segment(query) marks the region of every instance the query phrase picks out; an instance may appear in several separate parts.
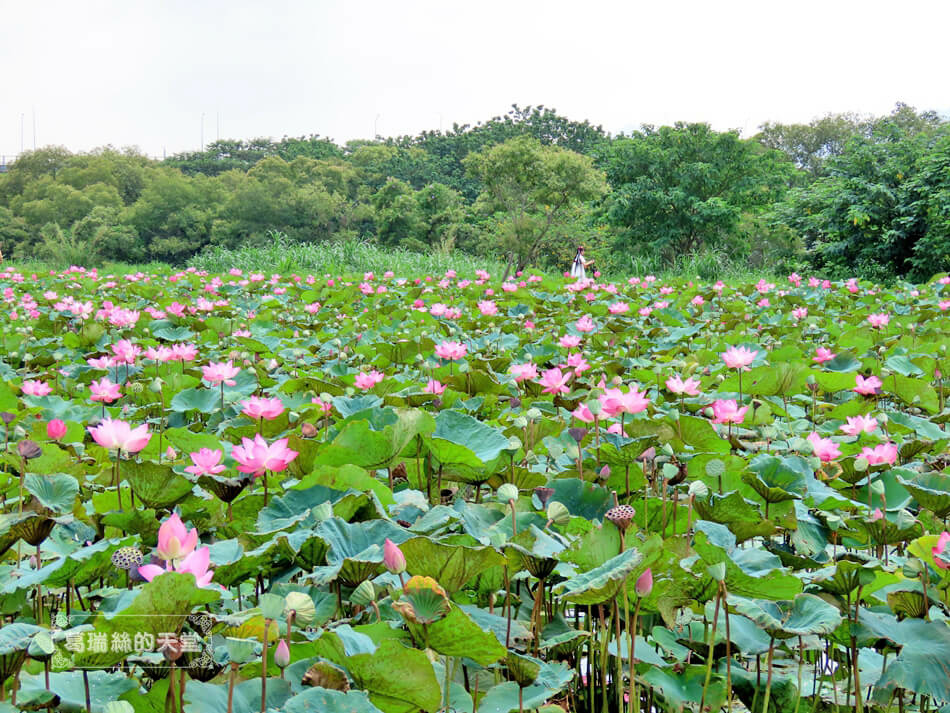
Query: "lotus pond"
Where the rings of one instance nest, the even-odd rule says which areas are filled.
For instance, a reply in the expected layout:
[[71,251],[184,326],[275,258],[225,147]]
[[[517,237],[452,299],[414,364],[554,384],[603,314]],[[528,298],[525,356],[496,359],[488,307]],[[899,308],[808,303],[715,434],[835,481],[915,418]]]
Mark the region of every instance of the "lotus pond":
[[0,544],[0,710],[364,713],[558,711],[950,711],[950,466],[946,384],[950,279],[885,288],[853,280],[833,283],[791,275],[786,283],[582,282],[525,274],[503,284],[489,275],[273,275],[189,271],[111,276],[81,269],[33,276],[10,268],[1,273],[0,415],[2,422]]

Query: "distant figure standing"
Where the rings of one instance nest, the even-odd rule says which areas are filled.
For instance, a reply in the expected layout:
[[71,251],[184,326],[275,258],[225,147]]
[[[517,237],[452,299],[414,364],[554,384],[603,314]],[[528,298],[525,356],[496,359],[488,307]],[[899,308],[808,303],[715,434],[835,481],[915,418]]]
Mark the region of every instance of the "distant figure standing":
[[586,267],[590,265],[595,261],[591,260],[587,260],[584,256],[585,247],[581,244],[577,249],[571,268],[571,277],[576,279],[587,280]]

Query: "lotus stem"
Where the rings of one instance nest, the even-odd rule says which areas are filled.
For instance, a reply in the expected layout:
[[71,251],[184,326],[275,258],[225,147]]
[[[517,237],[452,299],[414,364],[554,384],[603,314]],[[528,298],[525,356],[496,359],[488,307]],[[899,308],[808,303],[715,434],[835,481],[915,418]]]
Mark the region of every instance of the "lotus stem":
[[266,713],[266,694],[267,672],[267,658],[269,641],[268,637],[269,627],[271,623],[270,619],[265,618],[264,624],[263,635],[262,665],[261,676],[261,704],[260,713]]
[[[762,713],[768,713],[769,702],[770,698],[773,669],[774,645],[775,641],[774,637],[770,637],[770,645],[767,660],[767,679],[762,708]],[[858,708],[859,713],[860,713],[860,708]]]
[[[716,595],[715,608],[711,632],[708,645],[706,673],[700,703],[699,710],[703,711],[709,684],[711,679],[713,657],[718,620],[719,609],[721,600],[721,588],[719,588]],[[767,697],[766,700],[766,708],[763,710],[767,710]]]
[[232,661],[230,664],[230,672],[228,686],[227,713],[232,713],[233,709],[233,694],[239,666],[236,662]]

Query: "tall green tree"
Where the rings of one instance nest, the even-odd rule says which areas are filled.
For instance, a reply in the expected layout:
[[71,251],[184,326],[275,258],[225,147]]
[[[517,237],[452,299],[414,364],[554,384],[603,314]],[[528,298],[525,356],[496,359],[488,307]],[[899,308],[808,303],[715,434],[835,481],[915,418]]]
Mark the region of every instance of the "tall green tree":
[[599,165],[604,168],[613,191],[609,200],[609,219],[620,231],[617,248],[632,254],[646,250],[661,255],[670,263],[676,256],[689,254],[727,242],[735,230],[744,211],[760,209],[782,194],[793,166],[777,152],[765,149],[753,141],[742,140],[736,132],[716,132],[706,124],[679,124],[657,128],[648,126],[614,141],[600,153]]
[[478,200],[478,207],[496,218],[495,246],[507,259],[506,277],[514,269],[520,270],[537,262],[548,245],[559,238],[558,228],[568,217],[572,208],[578,204],[600,198],[608,190],[603,173],[594,167],[592,158],[555,146],[544,146],[536,138],[518,137],[471,155],[464,160],[469,171],[481,181],[484,188]]

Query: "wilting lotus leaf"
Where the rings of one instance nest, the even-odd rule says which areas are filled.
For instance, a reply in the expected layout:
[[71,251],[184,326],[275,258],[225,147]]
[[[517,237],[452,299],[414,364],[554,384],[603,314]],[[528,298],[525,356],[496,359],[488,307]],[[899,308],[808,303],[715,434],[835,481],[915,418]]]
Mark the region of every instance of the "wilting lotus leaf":
[[712,494],[707,501],[696,500],[694,504],[695,511],[705,520],[728,525],[742,541],[757,536],[769,536],[776,531],[775,525],[769,520],[764,520],[760,511],[755,505],[747,500],[738,492],[733,492],[722,495]]
[[565,599],[581,604],[598,604],[613,599],[621,592],[624,581],[638,566],[643,558],[642,554],[634,549],[629,549],[608,560],[603,564],[589,571],[578,575],[558,585],[557,589]]
[[306,690],[287,700],[281,709],[287,713],[384,713],[374,705],[364,691],[354,691],[328,690],[333,686],[325,686]]
[[251,481],[248,477],[234,478],[217,475],[207,474],[199,477],[198,484],[202,487],[212,492],[225,503],[230,503],[241,494]]
[[891,610],[901,618],[907,617],[918,618],[924,618],[929,609],[929,602],[925,599],[922,591],[916,591],[905,589],[901,589],[888,592],[886,596],[887,603]]
[[851,523],[855,525],[857,529],[865,532],[870,542],[879,545],[895,544],[911,540],[920,536],[923,532],[921,524],[906,510],[901,510],[895,515],[888,513],[882,518],[875,520],[871,520],[861,516],[852,519]]
[[511,569],[516,572],[526,568],[535,578],[546,578],[553,572],[559,561],[556,557],[565,549],[565,545],[533,524],[530,529],[518,533],[513,542],[507,544],[505,548],[506,555],[511,564]]
[[[93,623],[96,633],[104,633],[111,639],[114,634],[126,633],[131,637],[138,632],[147,632],[157,637],[164,632],[177,632],[194,607],[216,601],[219,597],[218,590],[198,588],[193,574],[171,572],[160,575],[137,590],[132,603],[121,611],[121,616],[106,617],[100,614]],[[124,654],[118,650],[95,653],[88,651],[73,654],[76,666],[103,667],[112,665],[122,659]]]
[[13,513],[0,515],[0,533],[4,534],[8,531],[16,538],[20,538],[32,546],[36,546],[42,543],[49,535],[56,522],[50,517],[54,513],[41,507],[39,512],[25,509],[22,513]]
[[738,613],[752,620],[772,637],[780,639],[817,634],[828,634],[834,631],[841,622],[841,613],[837,608],[814,594],[797,594],[792,601],[755,600],[729,595],[728,603]]
[[511,676],[521,688],[526,688],[537,680],[544,662],[533,657],[512,652],[508,652],[505,663]]
[[519,691],[522,698],[521,707],[525,710],[532,710],[540,706],[563,690],[573,679],[573,671],[562,662],[550,663],[541,664],[534,684],[521,689],[516,682],[510,681],[492,687],[479,703],[478,709],[479,713],[509,713],[519,710]]
[[470,580],[485,570],[505,563],[504,557],[493,548],[485,547],[468,547],[443,543],[426,537],[414,537],[402,543],[401,548],[406,559],[407,569],[411,574],[418,574],[433,577],[450,592],[458,591]]
[[[228,684],[215,684],[190,681],[186,687],[184,696],[189,713],[218,713],[228,710]],[[255,678],[236,684],[233,691],[232,713],[257,713],[261,708],[261,678]],[[266,705],[271,709],[282,710],[285,703],[291,696],[291,684],[287,681],[269,677],[266,692]]]
[[133,461],[123,461],[120,466],[120,477],[128,481],[131,485],[137,498],[147,506],[151,508],[165,508],[181,501],[192,491],[194,484],[182,476],[175,473],[170,465],[160,464],[148,461],[139,462]]

